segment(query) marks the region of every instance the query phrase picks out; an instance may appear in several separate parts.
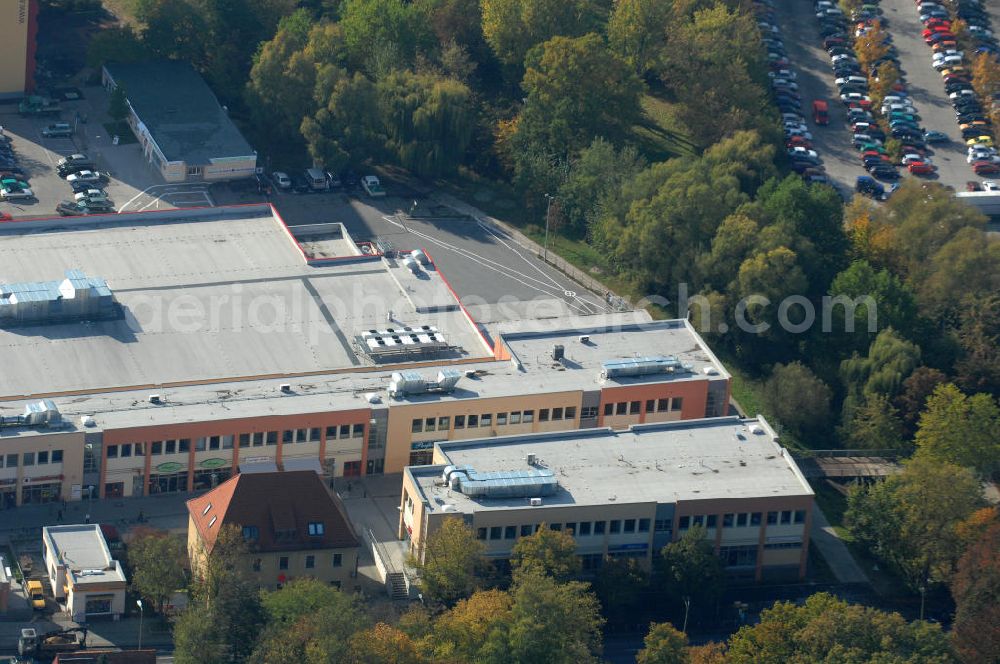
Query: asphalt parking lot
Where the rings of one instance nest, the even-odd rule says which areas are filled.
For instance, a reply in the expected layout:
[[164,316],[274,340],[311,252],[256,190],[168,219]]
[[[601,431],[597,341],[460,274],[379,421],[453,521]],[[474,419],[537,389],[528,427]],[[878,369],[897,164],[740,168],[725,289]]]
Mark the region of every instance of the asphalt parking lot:
[[[776,15],[791,66],[798,74],[799,91],[802,97],[803,113],[813,135],[812,143],[823,163],[832,184],[846,197],[853,195],[856,177],[867,174],[851,141],[851,135],[830,64],[830,59],[824,48],[811,0],[776,0]],[[817,99],[828,101],[830,119],[828,126],[816,126],[811,117],[812,102]]]
[[881,0],[881,6],[889,23],[889,30],[897,48],[901,66],[906,78],[908,91],[921,118],[921,124],[925,129],[940,131],[948,135],[950,142],[933,145],[929,153],[937,170],[937,180],[943,184],[954,187],[956,191],[964,191],[966,181],[983,179],[976,176],[966,161],[966,149],[955,117],[955,113],[947,96],[941,75],[932,67],[932,50],[924,41],[921,34],[924,27],[920,22],[917,7],[912,0]]
[[[414,192],[384,181],[389,195],[383,199],[372,199],[360,191],[308,194],[276,193],[271,201],[289,226],[326,222],[341,222],[355,240],[382,241],[383,246],[399,251],[422,248],[430,255],[475,319],[483,323],[529,317],[535,319],[570,314],[593,314],[611,311],[603,297],[590,292],[515,243],[500,230],[488,227],[417,194],[418,207],[413,210]],[[263,199],[246,190],[235,192],[225,185],[213,186],[211,195],[217,204],[249,202]]]

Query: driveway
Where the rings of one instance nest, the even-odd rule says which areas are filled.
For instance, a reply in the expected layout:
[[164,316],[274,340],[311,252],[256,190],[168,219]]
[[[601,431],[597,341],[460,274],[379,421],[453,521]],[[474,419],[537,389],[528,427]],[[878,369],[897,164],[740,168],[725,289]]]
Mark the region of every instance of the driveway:
[[855,560],[845,544],[837,535],[818,505],[814,503],[810,536],[811,543],[816,545],[839,582],[845,584],[868,584],[869,580]]

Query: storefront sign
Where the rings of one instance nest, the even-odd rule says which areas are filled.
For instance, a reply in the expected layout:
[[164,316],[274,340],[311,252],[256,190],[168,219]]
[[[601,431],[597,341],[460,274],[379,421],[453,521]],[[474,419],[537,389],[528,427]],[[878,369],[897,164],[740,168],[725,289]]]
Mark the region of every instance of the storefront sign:
[[218,468],[228,465],[228,461],[224,459],[220,458],[211,458],[203,460],[199,463],[199,467],[209,469]]
[[48,476],[44,476],[31,478],[26,476],[23,480],[24,484],[44,482],[59,481],[63,479],[63,475],[52,475]]
[[274,457],[268,456],[255,456],[253,457],[241,457],[240,460],[241,464],[246,464],[265,463],[274,461]]
[[411,451],[426,450],[433,449],[436,441],[426,441],[422,442],[411,442]]
[[185,468],[183,464],[175,462],[166,462],[156,466],[155,469],[158,473],[172,473],[177,472]]

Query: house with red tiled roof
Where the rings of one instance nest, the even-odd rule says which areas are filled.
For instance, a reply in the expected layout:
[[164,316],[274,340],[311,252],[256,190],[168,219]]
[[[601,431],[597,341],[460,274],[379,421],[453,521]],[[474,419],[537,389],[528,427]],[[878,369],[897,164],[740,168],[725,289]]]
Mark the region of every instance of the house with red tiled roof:
[[339,498],[329,491],[314,470],[276,472],[239,473],[209,492],[186,502],[189,513],[188,552],[194,574],[211,552],[222,527],[231,525],[239,528],[250,550],[248,566],[261,588],[274,590],[295,578],[313,577],[345,589],[353,589],[358,566],[358,541]]

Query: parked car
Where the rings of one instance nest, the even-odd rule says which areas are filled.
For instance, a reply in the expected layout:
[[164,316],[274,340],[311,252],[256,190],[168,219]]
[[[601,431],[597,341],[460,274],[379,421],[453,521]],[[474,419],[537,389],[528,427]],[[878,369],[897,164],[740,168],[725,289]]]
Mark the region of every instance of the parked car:
[[0,187],[0,199],[5,200],[22,200],[35,198],[31,188],[18,188]]
[[943,143],[949,141],[949,137],[945,133],[938,131],[929,130],[924,132],[924,140],[929,143]]
[[[368,195],[374,198],[380,197],[384,197],[386,193],[382,186],[378,177],[373,175],[367,175],[362,178],[361,184],[363,188]],[[811,138],[811,136],[807,136],[807,138]]]
[[856,182],[855,189],[857,192],[877,198],[881,198],[885,192],[884,186],[873,178],[869,176],[858,176]]
[[68,137],[72,136],[73,132],[72,126],[68,123],[60,122],[48,125],[47,127],[41,130],[41,135],[46,138],[64,137]]
[[89,170],[82,170],[82,171],[70,174],[66,176],[67,182],[73,183],[77,182],[92,183],[100,182],[102,178],[99,174]]
[[291,178],[285,173],[280,171],[272,172],[272,179],[277,187],[282,190],[289,190],[292,186]]
[[89,211],[85,205],[82,205],[76,201],[67,201],[69,200],[58,203],[56,207],[56,212],[62,216],[78,216],[88,214]]
[[973,171],[977,175],[993,175],[1000,174],[1000,164],[996,164],[984,161],[977,161],[972,164]]

